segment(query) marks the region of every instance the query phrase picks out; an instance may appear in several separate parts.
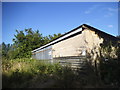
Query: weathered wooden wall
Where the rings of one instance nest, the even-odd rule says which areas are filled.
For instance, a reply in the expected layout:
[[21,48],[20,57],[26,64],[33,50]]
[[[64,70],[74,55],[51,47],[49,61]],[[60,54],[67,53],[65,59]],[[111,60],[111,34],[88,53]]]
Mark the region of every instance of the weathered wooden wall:
[[67,66],[72,68],[73,70],[77,70],[81,68],[83,63],[86,62],[87,59],[86,56],[77,56],[79,57],[75,56],[71,56],[73,57],[62,57],[56,58],[52,61],[55,63],[59,63],[63,66]]

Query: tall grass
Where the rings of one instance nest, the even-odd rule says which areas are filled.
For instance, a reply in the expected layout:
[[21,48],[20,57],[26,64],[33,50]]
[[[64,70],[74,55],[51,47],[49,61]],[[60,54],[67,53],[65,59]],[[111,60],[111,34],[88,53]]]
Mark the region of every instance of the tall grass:
[[[26,87],[29,83],[30,85],[29,81],[30,83],[32,79],[32,81],[36,79],[34,78],[40,77],[38,78],[42,80],[40,81],[44,81],[48,76],[53,74],[55,72],[55,68],[60,69],[62,68],[57,64],[51,65],[53,64],[47,63],[45,63],[38,60],[23,58],[25,59],[6,60],[3,60],[2,64],[3,74],[2,72],[3,76],[3,88],[6,87]],[[46,76],[46,78],[42,78],[44,77]]]
[[[52,64],[50,63],[45,62],[38,60],[31,59],[25,58],[21,59],[3,60],[2,65],[2,71],[3,69],[2,76],[3,80],[2,81],[3,88],[20,88],[31,87],[35,88],[38,87],[42,87],[44,86],[40,86],[45,82],[46,82],[50,80],[54,80],[55,85],[51,86],[54,87],[67,87],[71,86],[71,82],[70,82],[72,79],[74,75],[71,70],[70,68],[66,67],[64,67],[64,68],[57,63]],[[49,85],[48,87],[50,87]]]

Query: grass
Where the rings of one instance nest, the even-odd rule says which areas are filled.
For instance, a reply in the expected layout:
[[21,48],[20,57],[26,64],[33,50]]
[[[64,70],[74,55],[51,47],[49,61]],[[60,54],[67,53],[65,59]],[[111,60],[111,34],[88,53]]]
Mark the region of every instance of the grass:
[[[31,59],[25,58],[23,59],[6,60],[3,60],[2,65],[2,71],[3,69],[2,75],[3,81],[2,79],[3,83],[2,81],[3,88],[28,88],[32,87],[30,88],[47,87],[69,87],[71,84],[71,82],[70,82],[74,75],[74,74],[71,70],[70,68],[66,67],[64,67],[64,68],[57,63],[52,64],[50,63],[45,62],[38,60]],[[51,84],[52,83],[54,84]]]
[[87,63],[84,63],[78,73],[79,74],[74,73],[70,67],[66,66],[62,67],[59,63],[53,63],[46,62],[39,60],[32,59],[26,58],[22,58],[24,59],[5,60],[2,61],[2,71],[3,69],[2,76],[2,87],[5,88],[90,88],[101,87],[103,86],[104,88],[104,85],[100,84],[99,79],[96,75],[93,68],[92,69],[91,65],[86,62]]

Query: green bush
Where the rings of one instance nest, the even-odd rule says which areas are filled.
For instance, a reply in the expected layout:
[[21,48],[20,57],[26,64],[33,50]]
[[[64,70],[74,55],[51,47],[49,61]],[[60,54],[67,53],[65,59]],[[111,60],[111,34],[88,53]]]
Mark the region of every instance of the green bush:
[[37,82],[42,82],[46,81],[50,79],[54,79],[54,80],[59,83],[55,83],[59,86],[57,87],[67,87],[69,86],[71,82],[70,82],[73,76],[73,74],[70,68],[66,67],[63,67],[57,63],[52,64],[47,62],[44,62],[40,60],[36,60],[27,58],[22,58],[24,59],[17,59],[7,60],[3,60],[3,64],[2,62],[3,68],[2,67],[3,71],[2,75],[3,81],[3,88],[17,88],[30,87],[30,86],[35,84]]
[[101,62],[100,65],[99,70],[100,68],[100,74],[102,81],[106,84],[114,86],[119,86],[120,84],[120,77],[119,79],[120,73],[120,61],[116,59],[110,59],[107,61]]
[[[110,44],[108,46],[102,47],[101,52],[103,55],[101,55],[101,57],[99,59],[100,63],[98,69],[100,70],[98,72],[100,76],[102,82],[106,85],[108,85],[114,87],[119,87],[120,85],[120,77],[119,79],[120,73],[120,47],[118,43],[116,46],[114,44],[114,48],[116,49],[112,49],[113,46]],[[111,57],[114,55],[115,55],[115,57]],[[104,53],[107,52],[106,54]]]
[[54,73],[55,71],[56,73],[56,64],[45,63],[38,60],[31,59],[25,58],[24,59],[20,59],[8,60],[3,60],[2,64],[3,68],[2,66],[3,74],[3,88],[8,87],[22,87],[20,86],[22,85],[23,88],[23,86],[22,83],[23,84],[31,80],[35,77],[39,77],[40,79],[40,76],[43,80],[45,80],[43,79],[48,77],[43,77],[47,75],[49,78],[49,75]]

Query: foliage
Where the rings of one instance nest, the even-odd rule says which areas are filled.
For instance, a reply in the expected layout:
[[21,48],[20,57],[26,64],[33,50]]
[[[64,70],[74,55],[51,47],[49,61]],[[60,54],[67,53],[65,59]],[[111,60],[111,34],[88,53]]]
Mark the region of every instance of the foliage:
[[120,64],[120,60],[119,62],[117,59],[109,59],[108,61],[104,61],[100,63],[100,68],[99,66],[101,79],[103,81],[105,85],[118,86],[120,85],[120,77],[119,79],[120,73],[120,66],[119,68]]
[[[2,64],[3,74],[2,72],[3,83],[2,81],[3,88],[31,88],[29,87],[35,88],[39,86],[39,88],[41,87],[45,87],[45,88],[49,87],[56,88],[71,88],[75,86],[75,82],[80,80],[82,78],[76,80],[79,76],[74,73],[71,69],[72,68],[65,66],[67,67],[62,67],[61,65],[57,63],[51,64],[52,63],[47,63],[47,59],[46,61],[36,60],[27,58],[24,58],[20,59],[15,59],[7,60],[3,60]],[[53,84],[49,86],[44,86],[44,83],[48,83],[49,81],[53,81]],[[80,83],[82,83],[81,81]]]
[[[60,64],[56,63],[46,63],[49,61],[45,60],[41,61],[42,60],[37,60],[26,58],[21,58],[23,59],[19,59],[3,60],[2,64],[3,74],[2,72],[3,83],[2,81],[3,88],[76,88],[85,87],[87,85],[93,85],[93,88],[96,83],[96,78],[95,80],[93,70],[91,72],[91,69],[88,64],[84,64],[86,65],[80,70],[78,74],[74,73],[71,69],[70,67],[66,66],[62,67]],[[93,84],[90,83],[93,81]]]
[[57,34],[50,35],[43,37],[44,41],[44,44],[46,44],[55,39],[61,36],[63,34],[59,33]]
[[116,86],[120,86],[120,77],[119,79],[120,73],[120,66],[119,68],[120,64],[120,47],[118,42],[116,45],[112,45],[111,42],[109,45],[104,47],[104,46],[102,47],[100,51],[101,55],[99,58],[99,62],[100,61],[98,69],[99,69],[98,73],[99,73],[101,79],[105,85]]
[[6,44],[3,42],[1,46],[3,47],[0,47],[2,50],[2,57],[4,58],[8,58],[8,52],[12,46],[13,45],[7,44]]
[[60,70],[62,70],[62,67],[58,64],[57,63],[55,64],[45,63],[41,61],[32,59],[25,58],[23,59],[7,60],[3,60],[2,64],[3,68],[2,67],[3,71],[3,74],[2,72],[3,76],[2,75],[3,79],[3,88],[11,87],[15,87],[13,88],[18,87],[16,88],[25,87],[30,87],[33,83],[38,82],[36,81],[42,82],[48,79],[49,77],[50,79],[50,76],[55,74],[56,73]]
[[[60,70],[61,69],[57,70],[56,76],[58,77],[56,77],[58,82],[55,87],[57,87],[62,88],[60,87],[65,88],[70,88],[74,87],[74,82],[73,81],[75,80],[76,74],[74,74],[72,70],[70,69],[72,68],[70,68],[66,66],[67,67],[65,67]],[[71,81],[72,81],[72,82],[71,83]]]

